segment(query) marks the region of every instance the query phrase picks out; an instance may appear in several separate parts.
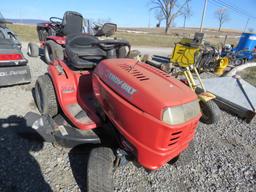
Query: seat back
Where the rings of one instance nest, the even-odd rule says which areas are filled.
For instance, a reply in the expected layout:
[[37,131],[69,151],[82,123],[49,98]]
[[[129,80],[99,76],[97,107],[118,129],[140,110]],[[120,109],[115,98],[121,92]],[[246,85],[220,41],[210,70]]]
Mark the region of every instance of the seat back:
[[72,11],[69,11],[65,12],[62,23],[63,27],[63,31],[62,29],[63,35],[67,36],[68,35],[82,33],[83,27],[83,21],[84,21],[83,17],[80,13]]
[[73,68],[80,69],[91,69],[95,67],[101,60],[106,58],[107,57],[107,53],[98,46],[95,45],[100,41],[96,38],[96,37],[84,34],[72,34],[74,35],[67,36],[65,52],[66,54],[66,58],[68,62]]

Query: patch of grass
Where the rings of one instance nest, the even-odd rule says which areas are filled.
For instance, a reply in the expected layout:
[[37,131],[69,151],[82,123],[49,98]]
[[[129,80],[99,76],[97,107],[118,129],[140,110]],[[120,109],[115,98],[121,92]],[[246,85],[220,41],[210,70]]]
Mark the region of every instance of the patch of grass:
[[242,78],[243,79],[248,82],[255,86],[256,88],[256,67],[251,67],[249,68],[248,68],[238,73],[238,76],[239,74]]
[[174,37],[169,35],[159,34],[139,34],[131,33],[119,32],[115,34],[116,37],[128,40],[133,46],[140,46],[159,47],[173,47],[175,42],[179,41],[180,39],[180,37]]
[[[141,34],[131,33],[121,32],[117,32],[115,36],[119,38],[125,39],[129,41],[133,46],[140,46],[159,47],[174,47],[174,45],[175,43],[180,41],[180,39],[187,36],[188,35],[169,35],[153,33]],[[206,38],[206,41],[210,42],[212,44],[217,47],[221,47],[221,46],[224,41],[224,37],[209,37],[211,38]],[[227,42],[225,43],[236,44],[237,44],[238,39],[232,38],[228,38]],[[191,34],[190,38],[193,37]]]
[[17,34],[19,39],[24,42],[24,41],[28,42],[33,41],[38,41],[38,37],[36,29],[36,26],[32,25],[23,25],[13,24],[9,24],[8,27],[9,28]]
[[[130,33],[122,31],[123,32],[117,32],[115,35],[116,37],[128,40],[131,44],[133,46],[138,46],[159,47],[174,47],[174,43],[179,41],[183,36],[187,36],[192,37],[195,35],[189,32],[184,33],[184,29],[174,30],[173,33],[166,35],[163,33],[162,29],[153,29],[148,33],[144,34],[140,33]],[[31,42],[36,42],[38,41],[38,37],[35,25],[29,25],[12,24],[7,26],[16,33],[21,41]],[[207,38],[207,36],[206,35],[206,40],[213,44],[213,45],[220,46],[220,43],[223,43],[224,39],[224,37],[212,37],[214,36]],[[228,42],[226,43],[236,44],[238,39],[236,39],[228,38]],[[142,29],[145,30],[146,32],[146,29]]]

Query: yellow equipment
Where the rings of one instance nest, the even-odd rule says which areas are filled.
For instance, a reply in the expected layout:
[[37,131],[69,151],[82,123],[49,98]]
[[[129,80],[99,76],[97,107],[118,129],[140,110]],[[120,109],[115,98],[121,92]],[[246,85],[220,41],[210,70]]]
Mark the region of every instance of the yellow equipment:
[[221,58],[219,61],[219,64],[217,68],[215,70],[215,74],[219,76],[223,75],[223,73],[224,73],[226,68],[227,68],[229,64],[229,59],[227,57],[223,57],[225,58]]
[[[210,124],[216,123],[219,119],[220,110],[213,100],[216,96],[206,91],[205,87],[195,64],[197,60],[197,58],[200,54],[200,48],[201,42],[193,43],[196,41],[189,39],[183,38],[180,42],[175,44],[174,50],[170,60],[173,65],[179,67],[179,71],[180,72],[176,73],[176,77],[181,75],[185,77],[187,81],[188,86],[194,91],[198,94],[198,97],[200,101],[200,104],[203,115],[201,120],[205,123]],[[221,67],[223,67],[226,61],[223,60]],[[221,72],[222,68],[218,70]]]

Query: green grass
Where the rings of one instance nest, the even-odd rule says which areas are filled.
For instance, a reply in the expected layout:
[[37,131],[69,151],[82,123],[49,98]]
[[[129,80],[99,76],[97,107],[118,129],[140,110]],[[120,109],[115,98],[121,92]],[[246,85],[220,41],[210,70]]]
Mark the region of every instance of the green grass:
[[[166,35],[159,29],[154,29],[156,30],[152,30],[145,34],[138,33],[118,32],[115,35],[116,37],[128,40],[131,44],[133,46],[138,46],[159,47],[174,47],[174,43],[179,41],[184,35],[190,35],[191,37],[194,35],[188,34],[184,34],[184,31],[179,30],[175,33],[173,32],[168,35]],[[36,26],[32,25],[24,25],[12,24],[14,25],[9,25],[7,26],[17,34],[19,39],[22,41],[30,42],[31,41],[38,41],[38,36],[36,30]],[[224,40],[224,38],[212,37],[210,38],[205,39],[210,42],[214,45],[219,46]],[[235,39],[229,38],[227,43],[236,44],[238,39]]]
[[159,34],[137,34],[133,33],[117,32],[119,33],[115,34],[116,37],[128,40],[133,46],[140,46],[159,47],[173,47],[175,42],[179,41],[180,39],[180,37],[174,37],[169,35]]
[[251,67],[249,68],[248,68],[238,73],[242,78],[243,79],[248,82],[255,86],[256,88],[256,67]]
[[38,41],[38,37],[36,29],[36,26],[32,25],[21,25],[11,24],[7,26],[17,34],[19,39],[22,41],[30,42],[31,41]]

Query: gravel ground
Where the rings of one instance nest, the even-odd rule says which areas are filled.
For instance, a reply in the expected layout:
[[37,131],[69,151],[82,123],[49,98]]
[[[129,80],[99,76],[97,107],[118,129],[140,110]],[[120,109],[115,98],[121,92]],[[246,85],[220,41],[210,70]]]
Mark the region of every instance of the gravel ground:
[[[184,153],[176,164],[172,165],[167,165],[156,171],[148,173],[142,168],[137,168],[131,163],[124,167],[118,169],[114,175],[114,179],[115,191],[134,191],[143,192],[160,191],[164,192],[169,191],[247,191],[256,191],[256,121],[247,124],[239,119],[224,112],[223,111],[221,120],[217,125],[207,126],[203,124],[199,125],[193,145]],[[45,72],[47,66],[38,58],[28,58],[33,80],[31,84],[0,89],[0,117],[1,121],[0,132],[0,192],[52,191],[57,192],[64,191],[66,192],[85,191],[84,185],[85,165],[88,155],[88,148],[64,149],[48,143],[44,143],[35,138],[28,140],[21,137],[16,133],[23,127],[24,120],[22,117],[29,111],[37,111],[33,101],[31,90],[37,77]],[[192,151],[194,151],[194,155],[190,156]]]

